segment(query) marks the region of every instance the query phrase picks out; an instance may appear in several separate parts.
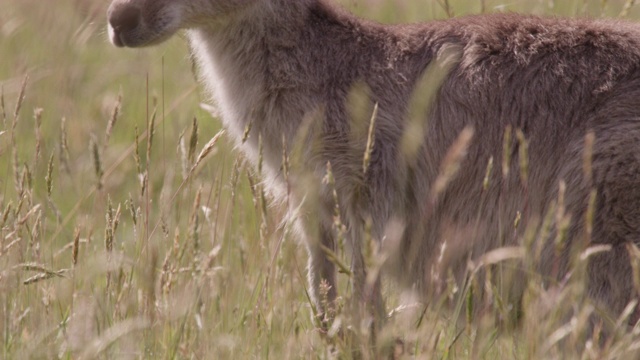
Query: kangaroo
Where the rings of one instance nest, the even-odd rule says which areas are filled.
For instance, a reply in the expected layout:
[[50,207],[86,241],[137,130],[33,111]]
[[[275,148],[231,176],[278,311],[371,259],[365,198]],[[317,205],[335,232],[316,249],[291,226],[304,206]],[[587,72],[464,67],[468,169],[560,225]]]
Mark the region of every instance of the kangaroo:
[[[564,216],[552,221],[551,234],[565,234],[566,242],[560,249],[550,240],[541,247],[540,269],[560,279],[567,271],[572,244],[603,245],[606,250],[589,257],[587,291],[594,303],[617,315],[639,294],[634,289],[629,245],[640,243],[640,26],[623,21],[549,18],[511,14],[478,15],[411,25],[383,25],[356,17],[326,0],[114,0],[108,11],[109,40],[117,47],[143,47],[160,43],[185,29],[200,76],[220,112],[222,121],[241,150],[255,163],[262,156],[264,175],[275,200],[285,197],[290,184],[294,207],[304,204],[315,208],[314,216],[300,216],[297,221],[309,255],[308,273],[311,297],[320,314],[326,313],[336,297],[336,266],[330,255],[339,246],[334,224],[335,192],[350,254],[354,294],[364,305],[383,310],[378,281],[368,281],[363,250],[366,225],[381,250],[390,249],[383,270],[425,296],[435,293],[448,270],[461,283],[469,263],[491,250],[521,244],[525,228],[538,225],[554,207],[562,207]],[[302,150],[303,161],[321,186],[316,197],[307,197],[309,190],[303,181],[289,180],[283,173],[283,152],[291,152],[305,127],[308,133],[302,140],[319,145]],[[371,134],[356,131],[348,101],[352,88],[365,87],[372,111]],[[417,128],[411,120],[414,98],[431,98]],[[321,183],[329,162],[334,181]],[[488,171],[491,158],[503,167],[502,171]],[[406,138],[418,138],[418,144],[407,152]],[[421,93],[423,79],[436,89]],[[363,167],[363,155],[369,150],[369,163]],[[243,133],[250,127],[249,137],[243,142]]]

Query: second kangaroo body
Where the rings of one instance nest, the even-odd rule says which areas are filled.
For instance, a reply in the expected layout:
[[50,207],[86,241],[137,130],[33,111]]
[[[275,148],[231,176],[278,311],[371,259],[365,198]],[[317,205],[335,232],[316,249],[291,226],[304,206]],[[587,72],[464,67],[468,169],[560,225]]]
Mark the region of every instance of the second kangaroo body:
[[[616,315],[636,296],[628,246],[640,243],[640,26],[614,21],[553,19],[511,14],[484,15],[412,25],[385,26],[359,19],[322,0],[114,0],[109,12],[110,36],[114,45],[134,47],[156,44],[185,28],[203,81],[221,112],[221,118],[240,148],[255,163],[262,151],[266,178],[276,199],[284,199],[290,186],[293,209],[303,209],[297,221],[309,253],[309,278],[312,298],[320,312],[328,310],[319,293],[325,289],[330,304],[336,297],[336,267],[329,255],[336,250],[335,197],[350,250],[354,292],[363,302],[381,309],[378,280],[368,281],[362,247],[367,227],[385,255],[384,268],[405,285],[425,294],[437,294],[449,273],[460,283],[464,282],[468,265],[489,251],[502,247],[526,245],[524,233],[550,219],[547,238],[539,240],[539,269],[557,280],[566,274],[572,249],[595,245],[608,245],[588,260],[588,291],[594,302]],[[357,122],[349,101],[354,88],[360,88],[369,98],[364,125]],[[296,153],[305,171],[283,175],[283,152]],[[374,104],[378,104],[371,137],[367,131]],[[321,182],[330,163],[334,181]],[[413,113],[421,99],[426,103],[424,112]],[[243,131],[250,127],[249,139],[242,143]],[[316,178],[311,188],[306,173]]]

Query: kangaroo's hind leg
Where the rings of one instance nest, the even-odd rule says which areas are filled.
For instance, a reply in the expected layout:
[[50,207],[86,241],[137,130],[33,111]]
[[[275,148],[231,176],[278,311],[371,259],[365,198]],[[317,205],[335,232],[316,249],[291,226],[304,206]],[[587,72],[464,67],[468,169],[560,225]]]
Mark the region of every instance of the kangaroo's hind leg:
[[[635,121],[623,122],[613,131],[604,131],[596,135],[596,140],[593,157],[593,169],[594,185],[597,191],[594,229],[591,241],[593,245],[602,244],[611,246],[611,250],[593,255],[590,259],[588,273],[589,277],[588,292],[597,305],[602,306],[615,320],[630,302],[639,299],[639,289],[635,288],[632,262],[638,262],[640,259],[631,255],[631,245],[640,245],[640,121]],[[638,321],[638,308],[628,321],[633,322]]]

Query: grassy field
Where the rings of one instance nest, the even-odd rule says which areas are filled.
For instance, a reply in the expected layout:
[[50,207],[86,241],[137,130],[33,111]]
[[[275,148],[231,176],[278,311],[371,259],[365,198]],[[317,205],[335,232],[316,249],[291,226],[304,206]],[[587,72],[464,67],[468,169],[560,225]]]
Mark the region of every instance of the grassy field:
[[[521,325],[505,331],[496,331],[502,309],[470,323],[452,321],[453,313],[419,305],[399,308],[377,335],[379,348],[368,348],[369,330],[343,314],[338,317],[351,335],[323,336],[313,323],[306,291],[306,253],[281,223],[283,211],[265,198],[258,175],[230,145],[224,135],[219,136],[208,153],[206,145],[220,131],[220,122],[201,109],[202,93],[194,79],[185,41],[177,37],[159,47],[141,50],[116,49],[107,42],[105,16],[108,0],[0,0],[0,119],[0,359],[53,358],[76,359],[177,358],[212,359],[366,358],[473,359],[571,359],[634,358],[640,345],[639,331],[622,328],[605,342],[587,340],[586,321],[589,308],[583,305],[582,289],[577,283],[553,292],[531,280]],[[418,21],[486,11],[521,11],[526,13],[640,18],[640,6],[633,6],[634,1],[579,0],[571,1],[526,1],[348,0],[343,3],[357,13],[385,22]],[[563,308],[578,308],[571,320],[558,316]],[[343,277],[340,292],[348,299],[348,283]],[[389,296],[390,310],[402,299]],[[386,284],[389,293],[394,293],[392,284]]]

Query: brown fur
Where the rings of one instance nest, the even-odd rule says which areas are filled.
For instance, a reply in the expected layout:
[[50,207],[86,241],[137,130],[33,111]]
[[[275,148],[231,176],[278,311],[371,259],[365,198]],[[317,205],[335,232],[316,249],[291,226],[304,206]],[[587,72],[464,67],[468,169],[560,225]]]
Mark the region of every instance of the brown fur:
[[[321,140],[320,150],[303,152],[306,165],[316,174],[318,186],[329,161],[336,179],[336,187],[352,253],[356,296],[365,298],[365,265],[361,251],[364,224],[371,219],[373,236],[385,247],[396,249],[388,260],[388,268],[403,283],[426,293],[435,292],[434,269],[439,266],[461,276],[468,261],[498,247],[517,244],[528,223],[541,219],[557,197],[559,181],[566,181],[565,205],[572,218],[568,241],[584,238],[586,204],[591,187],[598,190],[592,244],[611,244],[612,250],[592,257],[589,268],[589,292],[592,298],[618,314],[631,299],[636,298],[626,244],[640,241],[640,26],[624,22],[549,18],[508,14],[483,15],[412,25],[385,26],[356,18],[324,0],[114,0],[109,12],[111,40],[119,46],[144,46],[162,41],[180,29],[186,29],[204,82],[222,112],[222,120],[249,159],[257,160],[259,136],[263,138],[266,175],[276,198],[284,198],[286,186],[281,171],[283,135],[290,151],[307,118],[321,111],[311,131]],[[302,216],[301,227],[310,254],[309,275],[314,302],[322,309],[318,296],[322,278],[332,287],[328,297],[335,298],[335,268],[319,245],[336,248],[333,225],[333,201],[326,186],[314,205],[318,217]],[[440,65],[445,72],[426,118],[423,141],[415,158],[407,159],[400,148],[415,90],[424,74],[437,74]],[[352,87],[364,84],[373,103],[379,103],[372,160],[366,175],[361,172],[366,134],[356,136],[346,102]],[[499,170],[493,171],[487,191],[481,187],[490,156],[500,168],[505,128],[521,129],[528,141],[529,171],[526,187],[519,176],[519,141],[511,141],[510,175],[504,178]],[[436,199],[429,195],[446,153],[466,126],[476,131],[458,173]],[[541,269],[555,268],[559,277],[566,271],[568,250],[558,260],[551,245],[544,248]],[[583,141],[589,130],[595,133],[592,180],[583,175]],[[386,244],[390,223],[401,223],[401,239],[397,248]],[[291,182],[295,207],[302,202],[309,190],[294,178]],[[249,141],[240,145],[241,134],[250,121],[253,125]],[[517,230],[512,226],[518,212],[524,216]],[[375,292],[368,302],[380,302]]]

